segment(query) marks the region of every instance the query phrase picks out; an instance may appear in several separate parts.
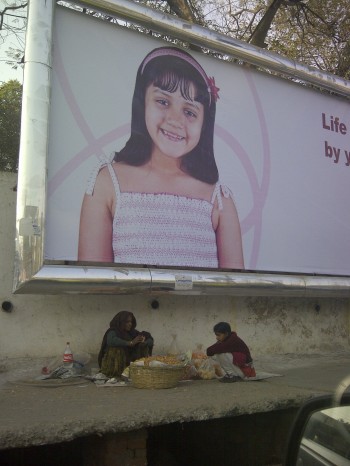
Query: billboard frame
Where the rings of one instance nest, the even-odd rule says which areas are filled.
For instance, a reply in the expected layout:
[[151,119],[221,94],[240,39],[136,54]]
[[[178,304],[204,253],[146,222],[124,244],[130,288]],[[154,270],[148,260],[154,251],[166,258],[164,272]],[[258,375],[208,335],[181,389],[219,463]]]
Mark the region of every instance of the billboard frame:
[[[327,296],[350,297],[350,277],[252,272],[235,272],[215,270],[183,270],[152,267],[135,267],[106,264],[44,261],[47,182],[47,171],[51,77],[52,30],[56,0],[49,0],[44,4],[39,0],[31,0],[29,6],[26,42],[19,168],[18,181],[14,293],[61,294],[123,294],[140,293],[157,294],[168,293],[188,295],[204,294],[208,295],[271,296]],[[295,78],[335,93],[345,98],[350,98],[350,82],[237,40],[209,30],[127,0],[85,0],[68,3],[114,15],[122,20],[128,21],[161,33],[166,33],[195,45],[236,58],[252,65]]]

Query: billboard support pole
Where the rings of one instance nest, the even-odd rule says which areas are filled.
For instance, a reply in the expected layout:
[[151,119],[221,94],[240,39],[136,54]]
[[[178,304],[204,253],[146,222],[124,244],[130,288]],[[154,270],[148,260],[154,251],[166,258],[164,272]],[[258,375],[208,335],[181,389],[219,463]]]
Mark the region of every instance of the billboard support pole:
[[47,152],[48,144],[51,83],[51,60],[54,0],[42,2],[41,0],[30,0],[28,8],[28,18],[26,34],[26,39],[23,93],[18,180],[16,240],[15,269],[14,287],[34,276],[41,268],[44,260],[44,247],[46,195]]

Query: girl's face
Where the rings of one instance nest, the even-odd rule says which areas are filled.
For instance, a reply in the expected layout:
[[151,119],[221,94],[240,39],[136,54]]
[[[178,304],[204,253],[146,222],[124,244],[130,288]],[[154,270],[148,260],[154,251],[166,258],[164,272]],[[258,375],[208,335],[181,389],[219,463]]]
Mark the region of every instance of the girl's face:
[[[152,155],[163,155],[175,158],[179,158],[188,153],[196,147],[200,139],[204,116],[204,108],[202,104],[193,100],[187,100],[183,97],[179,88],[173,93],[160,89],[152,84],[147,88],[145,96],[145,120],[147,129],[153,142]],[[195,88],[193,84],[190,87],[190,94],[194,100],[195,92]]]

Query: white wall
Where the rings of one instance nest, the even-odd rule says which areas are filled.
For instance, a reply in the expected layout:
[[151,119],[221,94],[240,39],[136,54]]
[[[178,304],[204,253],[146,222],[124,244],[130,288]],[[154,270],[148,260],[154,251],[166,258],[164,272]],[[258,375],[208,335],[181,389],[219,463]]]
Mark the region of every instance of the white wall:
[[[16,194],[14,189],[17,181],[16,175],[0,172],[0,205],[2,220],[0,224],[0,302],[11,301],[14,307],[11,314],[0,310],[0,359],[23,357],[56,356],[63,352],[66,341],[71,341],[72,351],[86,351],[90,353],[97,353],[104,332],[113,316],[119,311],[125,309],[133,311],[138,321],[138,328],[149,330],[155,338],[155,353],[162,353],[170,346],[173,334],[177,334],[177,342],[181,350],[194,349],[199,342],[205,347],[214,342],[212,327],[217,321],[228,321],[250,347],[253,355],[275,353],[308,353],[349,349],[349,299],[264,298],[250,297],[244,298],[208,296],[191,297],[179,296],[159,296],[159,309],[153,310],[150,304],[156,296],[70,296],[12,295],[14,251]],[[315,311],[315,304],[320,304],[320,312]]]

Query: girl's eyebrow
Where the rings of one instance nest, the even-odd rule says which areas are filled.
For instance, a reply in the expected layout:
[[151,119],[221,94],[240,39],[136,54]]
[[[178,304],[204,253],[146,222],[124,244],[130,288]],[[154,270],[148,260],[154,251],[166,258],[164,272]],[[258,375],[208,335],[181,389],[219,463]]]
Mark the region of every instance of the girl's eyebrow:
[[[154,92],[154,93],[158,93],[162,94],[167,97],[170,97],[174,94],[170,92],[157,87],[155,87]],[[199,106],[195,100],[191,101],[187,99],[184,98],[185,102],[186,100],[187,105],[191,106],[196,109],[199,110],[200,107]]]

